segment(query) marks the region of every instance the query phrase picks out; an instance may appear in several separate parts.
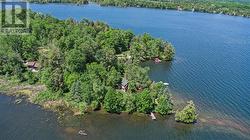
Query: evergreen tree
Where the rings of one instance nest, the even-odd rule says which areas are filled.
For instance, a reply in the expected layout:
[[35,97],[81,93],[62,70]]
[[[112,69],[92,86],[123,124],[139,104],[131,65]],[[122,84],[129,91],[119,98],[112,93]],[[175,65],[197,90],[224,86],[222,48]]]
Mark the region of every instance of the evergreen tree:
[[83,101],[82,91],[83,93],[82,88],[82,86],[80,81],[78,80],[74,82],[71,88],[71,93],[74,101],[79,103],[79,102]]

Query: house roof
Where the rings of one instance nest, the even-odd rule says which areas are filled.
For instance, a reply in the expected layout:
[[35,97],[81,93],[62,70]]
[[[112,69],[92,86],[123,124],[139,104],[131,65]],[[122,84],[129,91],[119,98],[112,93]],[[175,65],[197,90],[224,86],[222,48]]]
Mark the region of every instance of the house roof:
[[31,62],[26,62],[26,65],[29,66],[33,67],[36,63],[35,61],[29,61]]
[[128,80],[124,78],[122,80],[122,85],[124,86],[128,84]]
[[31,67],[38,68],[40,66],[39,63],[38,63],[35,61],[30,61],[26,62],[26,64],[27,67]]

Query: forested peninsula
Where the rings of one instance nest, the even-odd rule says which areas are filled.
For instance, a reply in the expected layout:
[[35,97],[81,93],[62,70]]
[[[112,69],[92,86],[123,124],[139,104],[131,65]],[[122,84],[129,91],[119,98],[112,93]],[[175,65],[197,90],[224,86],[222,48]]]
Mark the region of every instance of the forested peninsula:
[[[16,81],[19,88],[22,84],[35,85],[40,84],[46,86],[46,89],[32,97],[33,102],[46,106],[66,106],[81,113],[103,109],[111,113],[132,112],[149,113],[154,112],[165,115],[174,113],[173,108],[173,101],[167,87],[164,83],[151,81],[148,74],[149,68],[140,66],[142,62],[154,59],[165,61],[170,61],[173,59],[175,52],[173,47],[170,43],[163,40],[154,38],[148,34],[139,35],[137,36],[130,31],[111,28],[107,24],[100,22],[95,22],[84,19],[80,21],[76,21],[72,19],[64,20],[60,20],[47,15],[30,12],[30,34],[21,36],[19,35],[4,35],[0,36],[0,71],[1,79],[7,79],[10,81]],[[190,101],[187,106],[182,110],[176,112],[176,121],[188,123],[194,123],[197,119],[195,105]],[[0,88],[2,92],[4,82],[2,82]],[[6,84],[12,89],[11,84]],[[26,88],[23,92],[27,92]]]
[[45,3],[72,3],[83,4],[87,4],[90,2],[94,2],[99,4],[102,6],[109,6],[130,7],[142,7],[149,8],[166,9],[183,11],[202,12],[207,13],[222,14],[234,16],[250,17],[250,3],[248,2],[229,1],[219,0],[220,1],[212,0],[30,0],[30,2]]

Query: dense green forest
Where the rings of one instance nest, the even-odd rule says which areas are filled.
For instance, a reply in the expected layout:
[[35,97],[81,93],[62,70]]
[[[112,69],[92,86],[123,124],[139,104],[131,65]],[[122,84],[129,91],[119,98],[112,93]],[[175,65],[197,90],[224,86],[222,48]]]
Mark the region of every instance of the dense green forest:
[[46,3],[53,2],[73,3],[82,4],[86,4],[89,2],[95,2],[103,6],[109,6],[130,7],[142,7],[151,8],[164,9],[181,10],[197,12],[204,12],[209,13],[224,14],[228,15],[237,16],[250,17],[250,2],[246,0],[236,1],[238,0],[30,0],[30,2]]
[[149,68],[140,66],[141,62],[157,58],[166,61],[171,61],[174,56],[174,49],[171,44],[163,40],[154,38],[148,34],[136,36],[130,31],[114,29],[101,22],[95,22],[84,19],[80,21],[76,21],[72,19],[64,20],[59,20],[49,16],[31,12],[30,15],[30,34],[26,35],[4,35],[0,36],[0,75],[13,79],[18,79],[19,82],[25,82],[31,84],[40,83],[46,85],[47,90],[37,95],[36,102],[39,103],[50,101],[63,100],[73,108],[76,108],[82,112],[103,109],[111,113],[130,112],[128,113],[138,112],[145,113],[156,112],[162,115],[171,114],[173,111],[173,102],[167,87],[161,82],[155,82],[151,81],[148,74]]

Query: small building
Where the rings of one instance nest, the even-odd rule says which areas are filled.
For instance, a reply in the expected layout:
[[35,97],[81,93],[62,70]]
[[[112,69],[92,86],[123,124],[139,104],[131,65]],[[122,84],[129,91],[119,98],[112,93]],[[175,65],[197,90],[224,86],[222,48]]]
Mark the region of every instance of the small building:
[[30,70],[33,72],[38,72],[39,64],[38,62],[34,61],[29,61],[25,63],[25,66]]
[[128,89],[128,81],[125,77],[124,79],[123,77],[121,85],[121,89],[126,92]]
[[183,10],[179,5],[177,8],[178,11],[182,11]]

